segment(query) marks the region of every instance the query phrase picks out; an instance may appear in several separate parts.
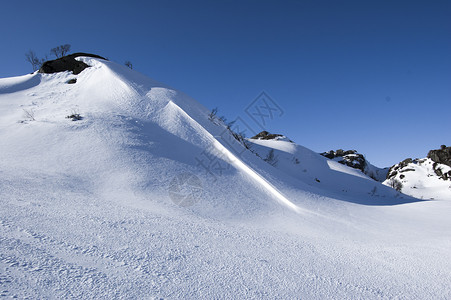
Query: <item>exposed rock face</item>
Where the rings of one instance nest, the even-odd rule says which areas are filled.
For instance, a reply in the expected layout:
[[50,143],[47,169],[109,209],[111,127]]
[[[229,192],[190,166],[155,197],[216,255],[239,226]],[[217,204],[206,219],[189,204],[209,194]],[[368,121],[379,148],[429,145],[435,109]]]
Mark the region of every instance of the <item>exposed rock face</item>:
[[271,134],[267,131],[263,131],[251,138],[252,139],[260,139],[267,140],[274,139],[278,137],[282,137],[282,135],[280,134]]
[[84,56],[97,58],[106,59],[102,57],[97,55],[85,53],[75,53],[70,55],[69,55],[50,61],[46,61],[39,70],[39,73],[54,73],[68,71],[72,71],[75,76],[80,73],[86,68],[90,66],[85,63],[80,61],[75,60],[76,57]]
[[441,164],[446,165],[451,167],[451,147],[447,147],[443,145],[442,144],[441,149],[435,150],[430,150],[427,156],[429,158],[433,161],[434,161],[433,167],[435,174],[444,180],[451,180],[451,171],[445,173],[440,165]]
[[447,147],[444,145],[442,145],[441,149],[435,150],[430,150],[427,156],[429,158],[433,161],[437,163],[439,163],[447,165],[451,167],[451,147]]
[[366,159],[363,155],[359,153],[358,154],[356,150],[350,150],[344,151],[343,149],[339,149],[335,151],[331,150],[327,152],[321,153],[320,154],[330,159],[334,159],[338,162],[344,165],[346,165],[353,168],[358,169],[365,173],[365,169],[367,165]]
[[263,131],[253,137],[251,137],[251,139],[270,140],[285,140],[291,142],[293,142],[287,138],[283,135],[279,134],[272,134],[267,131]]
[[[387,174],[387,179],[389,179],[396,176],[399,172],[400,173],[411,171],[414,171],[414,169],[409,168],[405,168],[411,163],[417,163],[417,160],[415,160],[415,161],[410,158],[407,158],[401,162],[392,166],[389,170]],[[401,175],[403,179],[403,177],[405,176]]]

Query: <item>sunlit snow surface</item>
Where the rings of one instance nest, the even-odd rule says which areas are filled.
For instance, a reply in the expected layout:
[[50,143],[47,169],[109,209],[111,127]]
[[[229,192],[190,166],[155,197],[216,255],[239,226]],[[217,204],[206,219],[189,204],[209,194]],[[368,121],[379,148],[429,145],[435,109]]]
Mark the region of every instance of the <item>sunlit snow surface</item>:
[[[271,149],[276,149],[277,164],[272,166],[248,150],[236,152],[242,146],[229,141],[225,127],[208,121],[208,110],[189,97],[118,64],[90,58],[81,58],[92,67],[75,76],[68,73],[28,75],[0,80],[0,294],[5,297],[32,298],[110,299],[115,298],[162,298],[177,299],[226,298],[231,299],[254,298],[360,299],[364,298],[437,299],[451,298],[451,200],[446,198],[424,201],[403,195],[347,167],[333,163],[306,148],[283,141],[254,143],[251,148],[263,156]],[[206,156],[223,167],[219,170],[205,168],[199,164]],[[193,198],[182,207],[171,194]],[[74,122],[64,117],[78,112],[84,119]],[[65,83],[71,78],[78,78],[75,84]]]

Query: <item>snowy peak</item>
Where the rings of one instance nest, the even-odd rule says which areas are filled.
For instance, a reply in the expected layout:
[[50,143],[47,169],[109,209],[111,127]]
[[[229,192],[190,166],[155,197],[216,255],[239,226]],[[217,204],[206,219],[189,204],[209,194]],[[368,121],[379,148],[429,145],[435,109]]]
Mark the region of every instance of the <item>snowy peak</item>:
[[[368,204],[381,203],[401,203],[397,192],[371,179],[381,177],[383,172],[370,164],[357,152],[336,151],[332,153],[337,159],[328,159],[306,148],[296,144],[285,136],[264,131],[250,139],[244,140],[222,123],[212,121],[208,110],[192,98],[126,67],[93,55],[80,57],[75,54],[65,58],[70,61],[64,66],[64,60],[55,60],[49,73],[43,72],[17,78],[0,80],[0,107],[11,113],[0,119],[0,124],[8,127],[17,134],[8,137],[11,144],[23,150],[22,156],[31,155],[23,145],[23,141],[33,137],[41,154],[52,139],[65,141],[64,145],[51,150],[49,154],[60,158],[52,169],[70,172],[74,169],[95,181],[102,181],[96,192],[111,194],[114,189],[118,191],[134,191],[139,194],[167,194],[167,183],[181,174],[194,174],[202,183],[203,193],[217,194],[201,207],[194,206],[201,215],[210,215],[217,207],[231,215],[260,210],[289,209],[298,212],[302,204],[301,197],[289,197],[280,190],[288,186],[300,193],[311,193],[352,202]],[[34,172],[46,168],[45,159],[22,166],[26,169],[32,167]],[[5,146],[3,150],[8,161],[14,161],[15,151]],[[72,70],[74,61],[90,66],[79,72]],[[62,161],[70,161],[75,167],[59,166]],[[22,115],[24,111],[30,113],[24,120]],[[111,161],[118,162],[117,166],[112,168]],[[57,66],[65,69],[58,73]],[[64,147],[64,153],[57,150]],[[78,145],[72,149],[69,145]]]
[[[186,173],[196,176],[202,184],[202,196],[196,195],[198,201],[206,195],[217,195],[206,199],[201,205],[193,205],[193,209],[200,215],[227,217],[244,215],[248,216],[255,211],[286,209],[297,211],[297,207],[278,190],[283,179],[267,181],[268,175],[260,165],[267,165],[251,153],[243,153],[246,149],[224,125],[211,122],[208,118],[208,110],[195,100],[180,92],[168,87],[124,66],[95,57],[82,56],[73,58],[89,66],[79,73],[68,70],[51,73],[36,73],[22,77],[0,80],[0,110],[8,112],[0,116],[0,127],[9,129],[1,131],[1,139],[9,142],[0,146],[0,151],[6,163],[2,166],[14,177],[20,178],[24,175],[13,172],[36,174],[57,172],[66,178],[80,177],[90,182],[91,192],[114,197],[128,192],[141,197],[163,199],[162,195],[168,196],[169,183]],[[27,157],[21,161],[17,161],[16,157]]]

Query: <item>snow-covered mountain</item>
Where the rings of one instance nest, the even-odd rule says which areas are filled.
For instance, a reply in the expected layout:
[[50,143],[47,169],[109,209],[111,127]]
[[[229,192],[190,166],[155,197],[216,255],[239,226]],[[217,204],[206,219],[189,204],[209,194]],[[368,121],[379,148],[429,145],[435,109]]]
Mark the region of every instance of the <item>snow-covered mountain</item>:
[[451,199],[451,147],[447,147],[442,145],[441,149],[434,150],[430,150],[426,158],[418,159],[413,159],[409,158],[391,167],[388,173],[387,178],[383,183],[395,188],[405,194],[422,199]]
[[[389,168],[379,168],[367,161],[364,155],[359,153],[355,150],[332,150],[319,154],[331,160],[327,163],[337,162],[356,170],[354,174],[358,176],[365,175],[404,194],[420,199],[451,199],[451,148],[442,145],[441,149],[429,151],[427,158],[419,159],[407,159]],[[273,134],[263,131],[247,141],[260,146],[251,148],[258,156],[276,168],[280,169],[298,179],[303,178],[305,182],[322,182],[319,178],[330,172],[330,168],[322,169],[320,164],[315,164],[303,169],[302,161],[311,163],[313,159],[304,157],[301,161],[299,151],[292,151],[301,147],[282,134]],[[335,188],[325,185],[320,186],[323,191],[330,190],[355,193],[357,181],[352,183],[342,181],[337,178],[336,174],[332,174],[329,181],[334,183]],[[374,185],[369,193],[374,196],[378,190],[378,185]],[[307,172],[317,175],[306,179]],[[363,190],[367,190],[372,184],[368,184]],[[359,183],[358,187],[365,186]],[[310,154],[311,158],[316,154]]]
[[78,72],[55,70],[0,80],[0,292],[2,296],[25,298],[259,298],[451,298],[451,242],[450,199],[423,201],[402,194],[372,179],[358,170],[322,156],[285,138],[241,140],[221,122],[213,121],[209,111],[187,95],[118,64],[96,57],[73,55],[75,59],[89,66]]

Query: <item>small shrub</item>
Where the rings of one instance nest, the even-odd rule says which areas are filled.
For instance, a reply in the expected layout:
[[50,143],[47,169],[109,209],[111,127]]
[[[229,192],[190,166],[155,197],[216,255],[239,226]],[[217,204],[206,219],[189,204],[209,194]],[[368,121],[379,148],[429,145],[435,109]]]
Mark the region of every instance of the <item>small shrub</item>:
[[125,61],[124,65],[131,69],[133,69],[133,66],[131,62],[129,61]]
[[80,114],[71,114],[73,115],[66,116],[66,118],[71,119],[73,120],[71,121],[75,121],[83,119],[82,118]]
[[82,117],[79,112],[75,109],[73,109],[70,115],[66,116],[67,119],[72,119],[70,120],[74,121],[82,120]]
[[377,191],[377,187],[375,186],[374,186],[370,193],[372,196],[376,196],[375,195]]
[[236,121],[237,120],[232,120],[234,121],[227,122],[226,125],[227,129],[231,131],[232,131],[232,128]]
[[271,149],[268,154],[267,157],[263,160],[266,162],[272,165],[273,166],[275,166],[277,163],[277,159],[275,157],[274,153],[274,149]]
[[28,110],[27,109],[23,109],[24,113],[24,117],[30,119],[31,121],[35,121],[35,114],[33,110],[32,109]]

